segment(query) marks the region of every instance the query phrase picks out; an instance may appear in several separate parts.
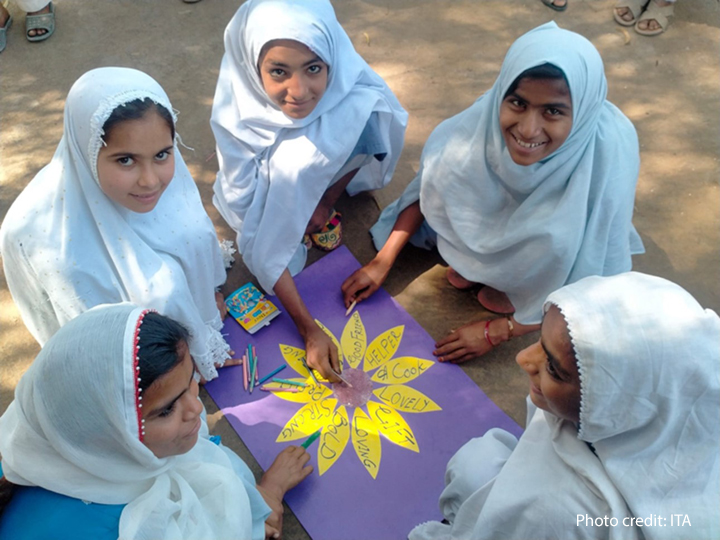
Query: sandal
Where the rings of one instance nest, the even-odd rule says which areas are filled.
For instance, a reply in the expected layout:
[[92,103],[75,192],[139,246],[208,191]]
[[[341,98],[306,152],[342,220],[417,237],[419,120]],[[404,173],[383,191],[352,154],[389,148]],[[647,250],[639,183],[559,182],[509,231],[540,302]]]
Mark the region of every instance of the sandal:
[[[639,34],[647,36],[653,36],[663,33],[669,25],[668,17],[673,16],[674,12],[674,2],[666,6],[658,6],[655,0],[651,0],[647,8],[635,25],[635,31]],[[652,30],[639,28],[638,26],[641,21],[655,20],[661,28]]]
[[[48,5],[50,10],[49,13],[45,13],[33,15],[27,15],[25,20],[26,30],[26,36],[28,41],[35,42],[43,41],[49,38],[54,33],[55,27],[55,6],[51,1]],[[47,31],[44,34],[31,36],[27,33],[31,30],[38,30],[43,29]]]
[[554,0],[541,0],[544,5],[556,11],[561,12],[565,11],[566,10],[568,5],[568,1],[563,5],[562,6],[558,6],[554,4]]
[[[620,0],[613,9],[613,14],[617,23],[623,26],[631,26],[635,25],[639,17],[643,12],[648,3],[648,0]],[[630,22],[622,18],[617,12],[617,8],[627,8],[634,18]]]
[[515,308],[505,293],[488,286],[484,286],[478,293],[477,296],[478,302],[487,310],[498,314],[509,315],[515,312]]
[[7,31],[11,26],[14,18],[10,15],[6,21],[4,26],[0,30],[0,52],[4,51],[6,47],[7,39]]
[[320,232],[311,234],[311,239],[314,246],[324,251],[331,251],[340,246],[342,239],[341,214],[334,209],[328,221]]
[[476,284],[468,280],[463,277],[455,270],[449,266],[446,272],[446,277],[449,283],[455,288],[459,290],[466,290],[471,288]]

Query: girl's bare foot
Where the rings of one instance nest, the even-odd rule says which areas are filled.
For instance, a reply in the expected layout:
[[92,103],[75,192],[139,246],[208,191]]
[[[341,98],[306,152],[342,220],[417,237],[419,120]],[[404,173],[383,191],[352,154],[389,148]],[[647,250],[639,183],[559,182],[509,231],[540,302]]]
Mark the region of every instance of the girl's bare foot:
[[4,27],[6,23],[10,16],[9,12],[8,11],[5,7],[1,1],[0,4],[0,28]]
[[451,267],[448,267],[446,274],[446,277],[449,283],[454,287],[461,290],[469,289],[477,283],[475,283],[466,279],[462,276],[455,270]]
[[505,293],[488,286],[484,286],[478,293],[477,298],[479,303],[487,310],[495,313],[504,314],[511,314],[515,312],[515,308]]

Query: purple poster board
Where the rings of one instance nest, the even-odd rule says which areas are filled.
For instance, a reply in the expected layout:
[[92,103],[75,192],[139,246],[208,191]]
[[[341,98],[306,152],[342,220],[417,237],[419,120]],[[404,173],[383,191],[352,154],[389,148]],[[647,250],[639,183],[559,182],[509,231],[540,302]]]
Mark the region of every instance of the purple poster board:
[[[414,434],[419,451],[413,451],[380,437],[382,455],[375,479],[362,464],[351,440],[337,460],[321,477],[318,473],[319,440],[308,448],[315,471],[286,497],[286,502],[314,540],[377,540],[406,538],[409,531],[421,521],[442,519],[438,506],[438,498],[444,487],[444,474],[447,461],[469,439],[483,435],[490,428],[499,427],[519,436],[523,430],[495,405],[457,365],[436,363],[432,354],[434,341],[391,296],[381,289],[376,294],[356,307],[366,330],[368,343],[390,328],[404,325],[404,333],[394,357],[415,357],[433,361],[433,365],[407,385],[427,396],[442,409],[420,414],[399,412]],[[221,376],[206,385],[206,389],[263,469],[267,470],[278,453],[289,444],[300,444],[304,439],[281,443],[275,442],[284,426],[303,405],[257,389],[251,394],[243,390],[242,367],[232,367],[221,371]],[[324,324],[339,340],[347,321],[340,289],[342,281],[360,266],[344,245],[307,268],[295,280],[299,291],[313,316]],[[290,317],[285,312],[252,337],[229,317],[223,330],[234,351],[245,351],[249,342],[254,345],[259,358],[258,371],[261,378],[284,362],[279,345],[288,345],[302,349],[304,345]],[[289,366],[277,376],[299,378]],[[346,406],[351,420],[355,408]],[[374,382],[374,389],[384,388],[382,384]],[[280,308],[278,299],[269,297]],[[374,395],[370,401],[380,402]]]

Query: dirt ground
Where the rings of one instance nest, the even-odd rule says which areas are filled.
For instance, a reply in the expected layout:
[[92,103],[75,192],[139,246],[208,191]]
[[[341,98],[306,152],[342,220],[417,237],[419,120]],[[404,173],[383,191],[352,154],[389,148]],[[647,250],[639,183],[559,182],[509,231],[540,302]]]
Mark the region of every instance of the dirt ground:
[[[631,29],[625,34],[612,18],[613,0],[571,0],[568,11],[556,14],[535,0],[335,0],[337,15],[361,55],[384,77],[410,115],[405,147],[393,183],[378,193],[342,199],[339,208],[347,217],[345,227],[346,244],[363,264],[375,254],[366,231],[378,216],[379,210],[398,196],[416,172],[422,147],[432,129],[444,119],[466,108],[493,83],[507,48],[521,33],[550,20],[589,37],[604,57],[610,99],[633,121],[639,134],[642,161],[634,220],[648,252],[634,259],[634,269],[672,279],[690,291],[705,307],[720,311],[720,197],[719,180],[720,106],[720,4],[715,0],[679,0],[668,32],[658,37],[642,37]],[[234,237],[211,203],[211,188],[217,168],[209,119],[223,46],[223,29],[241,2],[226,0],[205,0],[192,5],[176,0],[123,0],[97,2],[57,0],[57,32],[45,43],[29,43],[23,38],[24,16],[11,4],[15,22],[8,35],[8,47],[0,56],[0,219],[34,174],[51,159],[62,133],[65,96],[75,80],[87,70],[102,66],[129,66],[148,72],[162,84],[180,115],[178,129],[190,150],[182,150],[220,237]],[[469,294],[453,290],[444,279],[444,268],[438,256],[408,247],[385,287],[436,339],[468,320],[488,318]],[[537,338],[527,335],[462,366],[478,385],[513,418],[523,425],[527,381],[513,360],[517,351]],[[24,326],[0,274],[0,414],[7,408],[18,380],[39,350]],[[240,452],[259,474],[258,466],[206,395],[212,430],[224,435],[223,441]],[[230,272],[225,293],[252,278],[240,262]],[[292,516],[286,516],[286,538],[308,538]]]

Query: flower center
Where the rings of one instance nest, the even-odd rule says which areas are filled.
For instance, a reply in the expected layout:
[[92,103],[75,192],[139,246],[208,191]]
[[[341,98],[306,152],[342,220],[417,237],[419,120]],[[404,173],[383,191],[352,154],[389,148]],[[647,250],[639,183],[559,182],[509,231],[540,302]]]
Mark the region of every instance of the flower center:
[[347,368],[342,372],[342,376],[353,386],[349,386],[343,383],[334,383],[332,386],[334,394],[342,405],[356,407],[364,406],[372,395],[373,383],[369,375],[361,369],[355,368]]

